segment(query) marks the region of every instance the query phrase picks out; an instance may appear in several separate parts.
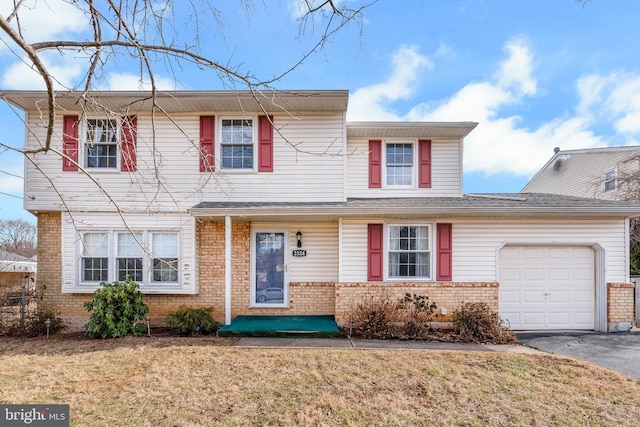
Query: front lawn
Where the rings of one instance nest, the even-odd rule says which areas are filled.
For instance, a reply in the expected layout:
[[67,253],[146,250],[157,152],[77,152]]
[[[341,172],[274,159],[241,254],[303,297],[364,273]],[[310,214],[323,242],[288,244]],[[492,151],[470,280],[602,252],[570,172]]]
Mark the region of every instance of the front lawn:
[[584,363],[551,355],[537,356],[495,353],[409,350],[396,351],[319,349],[251,349],[230,347],[231,339],[148,337],[97,340],[53,337],[30,339],[0,339],[0,403],[70,403],[71,424],[81,426],[305,425],[462,425],[469,426],[518,425],[635,426],[640,418],[640,381]]

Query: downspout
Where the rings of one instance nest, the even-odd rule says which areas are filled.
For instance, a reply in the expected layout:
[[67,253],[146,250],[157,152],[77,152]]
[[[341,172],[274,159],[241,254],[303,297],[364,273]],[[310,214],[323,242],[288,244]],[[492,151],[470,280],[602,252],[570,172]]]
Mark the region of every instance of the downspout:
[[225,325],[231,325],[231,287],[232,279],[231,270],[232,266],[231,259],[232,230],[232,223],[231,218],[228,214],[225,218]]

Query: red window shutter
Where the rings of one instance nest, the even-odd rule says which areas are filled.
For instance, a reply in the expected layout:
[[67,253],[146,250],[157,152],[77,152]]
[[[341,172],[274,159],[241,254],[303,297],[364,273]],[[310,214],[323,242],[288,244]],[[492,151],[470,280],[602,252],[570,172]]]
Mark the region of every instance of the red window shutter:
[[381,188],[382,184],[382,141],[378,140],[369,140],[369,188]]
[[63,147],[62,152],[64,156],[63,159],[63,171],[78,171],[77,161],[78,163],[78,131],[79,117],[76,115],[65,115],[63,118]]
[[214,163],[215,159],[215,116],[200,116],[200,172],[215,172],[215,167]]
[[431,188],[432,183],[431,180],[432,161],[431,160],[431,140],[419,140],[419,188]]
[[258,172],[273,172],[273,128],[271,123],[273,120],[273,116],[259,116],[258,121]]
[[437,263],[437,270],[436,281],[452,281],[452,224],[442,223],[437,223]]
[[368,224],[368,281],[383,281],[383,224]]
[[122,128],[121,149],[121,171],[126,172],[135,172],[137,169],[137,146],[137,116],[124,117]]

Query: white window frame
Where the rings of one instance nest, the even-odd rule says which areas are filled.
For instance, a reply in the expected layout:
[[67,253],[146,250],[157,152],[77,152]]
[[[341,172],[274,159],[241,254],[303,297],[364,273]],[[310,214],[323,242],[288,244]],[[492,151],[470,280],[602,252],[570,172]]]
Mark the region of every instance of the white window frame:
[[[218,117],[216,128],[216,142],[215,147],[217,163],[220,165],[220,170],[226,173],[238,173],[257,172],[258,156],[258,116],[256,115],[251,116],[243,115],[227,115]],[[252,123],[252,168],[240,168],[224,167],[223,164],[222,148],[225,143],[223,143],[222,135],[223,121],[227,120],[250,120]]]
[[[401,282],[431,282],[435,280],[435,264],[436,260],[435,239],[435,224],[433,223],[406,221],[408,222],[401,222],[385,223],[384,228],[384,276],[386,281]],[[429,269],[428,276],[421,277],[417,276],[391,276],[390,267],[390,253],[395,251],[390,250],[391,227],[398,227],[396,226],[405,227],[410,226],[423,227],[427,227],[428,231],[428,243],[429,247],[428,251]]]
[[[602,193],[608,193],[617,190],[618,186],[617,185],[617,181],[618,171],[617,167],[613,167],[615,168],[608,169],[602,172]],[[607,189],[607,183],[611,183],[609,182],[613,182],[613,189]],[[609,174],[613,174],[613,177],[608,177]]]
[[[96,288],[102,282],[94,281],[83,281],[83,270],[84,266],[83,257],[83,247],[84,235],[88,233],[103,233],[107,235],[108,253],[108,277],[106,281],[110,283],[119,280],[118,273],[118,234],[139,234],[143,236],[140,242],[143,248],[142,258],[143,274],[142,281],[137,282],[140,286],[141,291],[148,290],[170,290],[182,287],[182,273],[183,269],[182,262],[183,259],[181,247],[182,237],[180,230],[172,229],[154,229],[148,230],[132,229],[131,231],[123,229],[97,230],[78,230],[79,236],[76,243],[76,259],[78,260],[76,268],[76,280],[80,287],[89,287]],[[176,244],[177,262],[176,281],[154,281],[153,249],[151,243],[153,239],[153,234],[168,233],[176,235]]]
[[[122,119],[113,117],[97,116],[88,116],[81,119],[79,132],[82,158],[81,161],[84,168],[93,171],[116,172],[120,170],[121,154],[122,123]],[[112,167],[89,166],[89,162],[88,153],[89,143],[87,139],[88,122],[92,120],[100,120],[115,121],[116,125],[116,140],[115,144],[116,152],[116,165]]]
[[[383,188],[415,188],[417,184],[417,162],[418,150],[417,152],[418,140],[413,140],[404,139],[400,140],[385,140],[383,144],[383,151],[382,155],[383,159],[382,166],[382,172]],[[388,179],[387,172],[387,149],[389,145],[395,145],[397,144],[410,144],[412,148],[411,182],[410,184],[389,184],[387,180]]]

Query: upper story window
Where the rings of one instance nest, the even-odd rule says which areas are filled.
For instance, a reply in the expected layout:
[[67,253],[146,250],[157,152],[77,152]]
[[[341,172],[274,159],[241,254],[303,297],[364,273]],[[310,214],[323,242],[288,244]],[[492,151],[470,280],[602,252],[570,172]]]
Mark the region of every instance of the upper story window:
[[603,192],[607,192],[616,190],[617,186],[617,167],[603,172]]
[[85,166],[89,168],[116,169],[118,165],[118,152],[119,130],[118,120],[112,119],[87,119],[85,125],[84,153],[85,157]]
[[386,186],[411,186],[413,183],[414,169],[414,144],[410,143],[386,143],[386,150],[385,162]]
[[223,169],[254,169],[254,144],[255,140],[254,123],[253,119],[221,119],[221,138],[220,145],[221,163]]
[[431,260],[430,225],[389,225],[388,230],[388,274],[389,278],[406,278],[429,279],[432,277],[431,270]]

